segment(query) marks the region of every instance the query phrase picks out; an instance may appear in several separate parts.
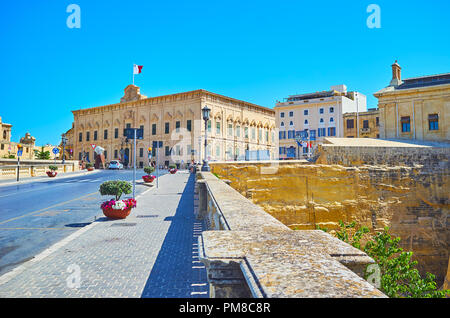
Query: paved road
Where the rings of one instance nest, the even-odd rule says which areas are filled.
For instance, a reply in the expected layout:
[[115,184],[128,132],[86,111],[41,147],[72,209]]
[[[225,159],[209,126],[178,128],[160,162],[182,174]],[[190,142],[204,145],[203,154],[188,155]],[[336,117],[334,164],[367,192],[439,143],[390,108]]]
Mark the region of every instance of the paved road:
[[[68,178],[52,179],[48,181],[23,184],[15,186],[6,186],[0,187],[0,275],[11,270],[16,266],[30,259],[41,251],[62,239],[78,229],[90,223],[103,214],[98,206],[107,199],[99,194],[98,190],[101,183],[108,180],[132,180],[132,171],[128,170],[114,171],[105,170],[91,175],[76,176]],[[136,185],[136,195],[149,188],[144,185]],[[137,170],[137,180],[144,174],[143,170]]]

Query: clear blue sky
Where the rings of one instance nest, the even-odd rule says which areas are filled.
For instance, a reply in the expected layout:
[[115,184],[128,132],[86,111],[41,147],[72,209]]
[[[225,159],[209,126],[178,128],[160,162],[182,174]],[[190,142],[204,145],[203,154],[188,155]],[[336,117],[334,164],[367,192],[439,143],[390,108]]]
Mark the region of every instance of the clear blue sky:
[[[391,78],[390,66],[397,58],[402,68],[402,78],[450,72],[450,0],[414,1],[381,1],[377,0],[329,1],[201,0],[180,1],[128,0],[15,0],[0,2],[0,85],[1,89],[0,114],[4,122],[13,124],[13,141],[17,141],[28,131],[37,138],[37,144],[59,143],[61,134],[71,127],[73,119],[71,110],[118,102],[126,86],[132,82],[132,63],[144,65],[143,73],[136,77],[136,84],[146,96],[156,96],[201,88],[272,108],[277,101],[291,94],[328,90],[331,85],[345,83],[350,90],[357,90],[368,96],[368,107],[374,107],[377,103],[372,94],[387,85]],[[381,29],[369,29],[366,25],[367,5],[377,3],[381,9]],[[66,8],[73,2],[81,7],[81,29],[68,29]]]

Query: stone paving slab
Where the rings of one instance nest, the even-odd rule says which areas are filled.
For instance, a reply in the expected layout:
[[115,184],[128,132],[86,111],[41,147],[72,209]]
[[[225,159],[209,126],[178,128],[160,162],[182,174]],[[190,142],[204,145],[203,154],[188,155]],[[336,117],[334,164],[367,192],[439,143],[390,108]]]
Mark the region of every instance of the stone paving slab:
[[178,173],[173,175],[162,176],[159,183],[159,188],[153,187],[136,199],[138,205],[126,220],[111,220],[104,217],[78,231],[53,247],[39,255],[33,260],[0,277],[0,297],[209,297],[205,267],[198,261],[198,243],[197,238],[206,227],[194,217],[194,200],[193,196],[195,176],[187,173]]

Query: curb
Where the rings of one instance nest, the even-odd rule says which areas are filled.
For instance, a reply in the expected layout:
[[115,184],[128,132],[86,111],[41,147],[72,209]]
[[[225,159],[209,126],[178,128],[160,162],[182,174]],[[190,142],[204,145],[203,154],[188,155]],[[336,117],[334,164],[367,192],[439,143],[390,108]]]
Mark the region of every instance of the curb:
[[4,183],[0,182],[0,187],[18,185],[26,184],[36,182],[41,182],[56,181],[62,179],[73,177],[83,176],[85,175],[98,173],[103,170],[99,169],[96,169],[96,170],[88,172],[84,172],[76,173],[69,175],[60,175],[60,177],[54,178],[49,178],[33,177],[36,178],[35,180],[31,179],[26,180],[17,182],[18,181],[13,181]]

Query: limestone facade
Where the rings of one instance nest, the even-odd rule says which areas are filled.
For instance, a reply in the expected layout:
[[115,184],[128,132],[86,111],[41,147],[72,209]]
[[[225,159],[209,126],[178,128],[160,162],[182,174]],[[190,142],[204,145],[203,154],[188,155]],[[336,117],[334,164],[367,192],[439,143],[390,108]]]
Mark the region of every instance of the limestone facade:
[[[198,90],[156,97],[148,97],[140,94],[139,86],[129,85],[119,103],[73,111],[74,119],[73,127],[71,133],[74,159],[94,161],[94,154],[91,144],[99,145],[105,149],[105,156],[107,161],[115,159],[130,165],[133,161],[133,141],[126,139],[123,135],[124,128],[144,128],[143,139],[137,140],[136,155],[136,166],[144,166],[148,164],[148,148],[152,146],[154,141],[162,141],[162,147],[158,151],[158,162],[163,165],[188,163],[193,160],[201,162],[204,158],[204,146],[205,126],[202,117],[202,108],[208,106],[211,110],[207,131],[208,148],[207,156],[210,161],[244,159],[245,150],[270,150],[271,158],[275,158],[277,137],[275,129],[275,112],[268,108],[203,90]],[[152,161],[155,161],[156,149],[152,148]]]
[[300,134],[306,130],[311,134],[315,134],[315,140],[311,141],[311,146],[314,150],[318,145],[322,143],[325,137],[344,137],[343,114],[349,112],[363,112],[367,110],[366,101],[366,96],[358,92],[348,92],[345,85],[331,86],[330,91],[326,91],[297,95],[292,95],[286,98],[284,102],[278,102],[275,107],[276,115],[276,122],[279,129],[279,159],[287,159],[302,158],[306,156],[308,151],[307,147],[299,147],[295,139],[296,135]]
[[380,138],[379,131],[379,113],[378,109],[370,109],[366,112],[352,112],[343,114],[344,137],[351,138]]
[[23,145],[23,150],[22,159],[34,159],[34,154],[35,138],[28,133],[20,139],[20,143],[13,142],[11,141],[12,129],[12,124],[2,123],[2,119],[0,116],[0,158],[7,158],[10,156],[14,156],[14,158],[17,158],[18,145]]
[[404,139],[411,139],[435,141],[450,141],[450,131],[449,127],[450,119],[450,73],[412,78],[401,80],[401,68],[396,61],[392,66],[393,77],[390,85],[374,94],[378,99],[378,105],[380,112],[380,138],[385,139],[397,138]]

